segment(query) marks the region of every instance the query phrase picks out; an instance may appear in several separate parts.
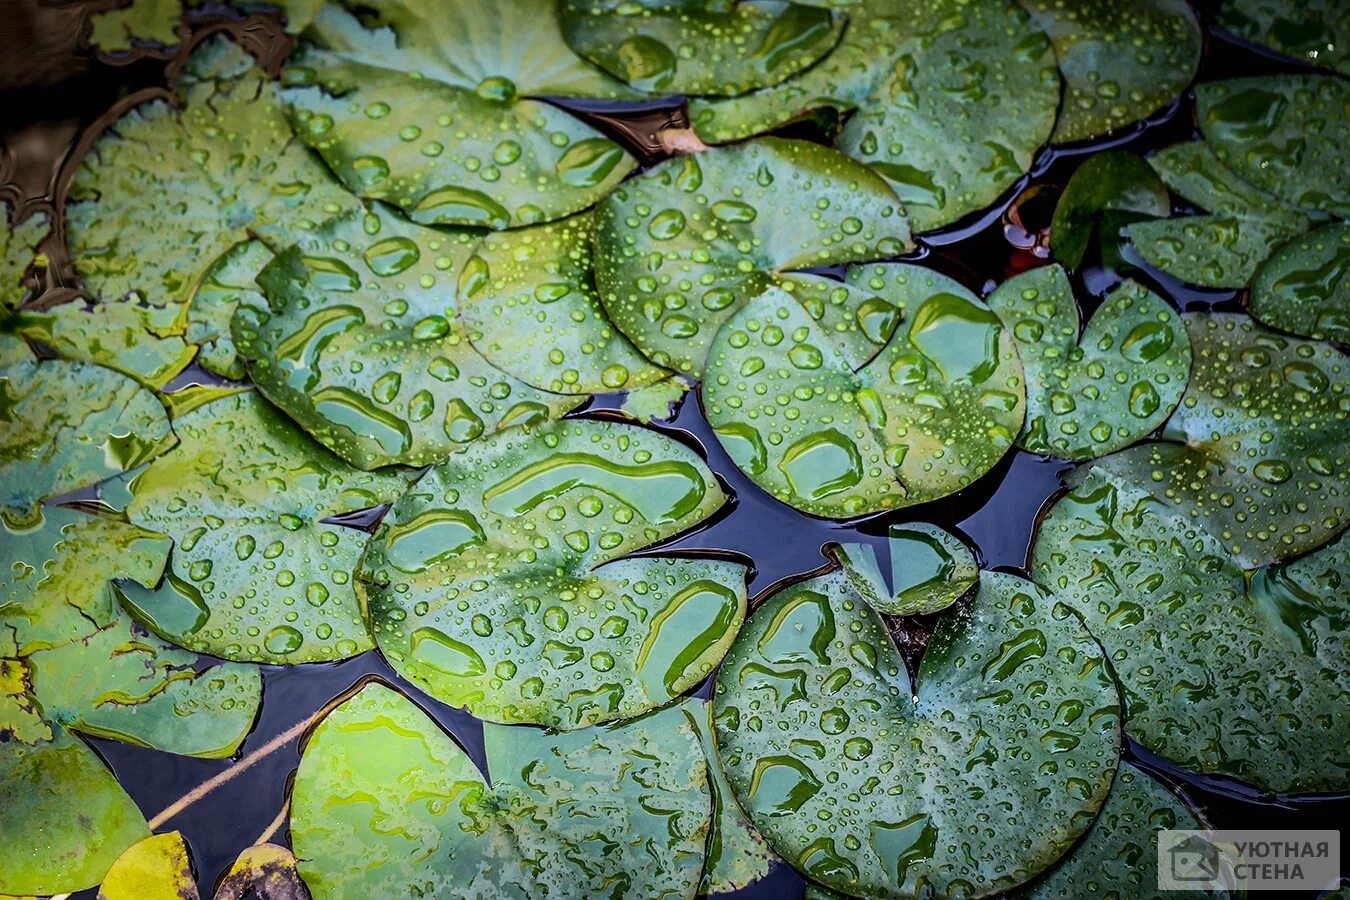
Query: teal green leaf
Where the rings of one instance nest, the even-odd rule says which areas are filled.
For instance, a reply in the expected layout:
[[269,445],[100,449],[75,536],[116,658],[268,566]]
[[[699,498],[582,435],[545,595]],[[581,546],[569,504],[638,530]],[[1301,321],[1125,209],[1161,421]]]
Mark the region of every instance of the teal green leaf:
[[[455,449],[502,428],[559,416],[584,400],[581,396],[545,393],[497,369],[475,348],[459,314],[456,281],[469,255],[470,233],[437,230],[408,222],[390,208],[377,204],[369,211],[332,222],[267,265],[257,279],[268,303],[240,305],[232,324],[233,342],[259,389],[321,443],[352,465],[367,469],[393,464],[422,465],[438,461]],[[603,334],[608,325],[596,318],[584,330],[593,337]],[[516,358],[512,365],[528,370],[532,363]]]
[[126,850],[114,863],[105,877],[98,893],[98,900],[200,900],[186,843],[180,833],[175,831],[147,837]]
[[1127,4],[1096,0],[1065,3],[1054,0],[1019,0],[1045,31],[1053,45],[1065,83],[1064,100],[1052,139],[1057,143],[1080,141],[1106,134],[1145,118],[1173,100],[1191,83],[1201,58],[1202,34],[1195,14],[1186,0],[1148,0]]
[[711,4],[700,0],[565,0],[559,6],[562,31],[569,45],[583,57],[629,85],[643,91],[677,94],[731,96],[772,85],[815,65],[835,48],[847,17],[820,7],[779,0],[752,0],[730,4]]
[[131,303],[88,303],[78,298],[40,311],[21,311],[15,318],[16,330],[27,338],[52,349],[63,358],[96,364],[122,373],[153,389],[161,388],[181,372],[193,360],[195,348],[176,335],[160,336],[154,333],[155,314],[153,310]]
[[565,729],[634,716],[666,703],[703,680],[724,654],[745,615],[745,566],[720,559],[697,560],[635,554],[707,520],[727,500],[713,474],[692,450],[656,432],[620,423],[580,419],[504,431],[470,446],[432,468],[389,510],[358,574],[376,642],[395,669],[439,699],[490,721],[539,724]]
[[650,360],[699,379],[718,329],[752,298],[766,291],[786,292],[827,326],[853,336],[859,363],[874,354],[887,335],[870,334],[856,322],[870,309],[870,294],[793,270],[895,256],[911,247],[908,222],[897,196],[877,174],[836,151],[806,142],[767,138],[753,142],[670,159],[616,189],[597,209],[596,280],[610,318]]
[[1077,460],[1097,458],[1136,443],[1164,423],[1176,407],[1186,387],[1191,364],[1191,347],[1180,315],[1162,298],[1131,280],[1113,289],[1080,331],[1080,314],[1069,279],[1059,265],[1031,269],[1003,283],[987,300],[1013,336],[1025,370],[1027,387],[1027,414],[1017,445],[1030,452]]
[[1272,254],[1257,270],[1251,284],[1248,309],[1254,318],[1274,328],[1315,339],[1350,343],[1350,279],[1346,278],[1350,265],[1350,225],[1335,223],[1318,229],[1291,241]]
[[325,523],[326,518],[388,502],[406,485],[400,476],[360,472],[323,450],[253,392],[241,392],[204,404],[173,420],[180,444],[136,475],[129,486],[132,498],[125,512],[131,522],[169,534],[175,542],[170,569],[160,587],[152,591],[125,584],[124,598],[134,616],[156,633],[185,648],[233,660],[286,664],[341,659],[372,647],[351,580],[367,536],[361,532]]
[[727,320],[714,344],[702,395],[708,421],[736,465],[758,485],[787,504],[814,515],[843,518],[925,502],[951,494],[981,477],[1010,449],[1023,421],[1025,401],[1021,367],[1011,336],[991,310],[954,280],[912,264],[854,267],[846,280],[852,292],[876,292],[888,311],[890,338],[878,354],[859,368],[855,357],[838,346],[852,342],[852,333],[816,319],[784,291],[767,291]]
[[708,766],[710,791],[713,803],[713,815],[707,847],[707,857],[699,894],[713,896],[743,889],[765,877],[779,860],[741,810],[719,760],[714,735],[710,704],[688,702],[685,708],[691,712],[690,720],[698,732]]
[[285,92],[298,133],[321,154],[344,184],[364,198],[390,201],[417,223],[502,228],[555,220],[590,207],[629,173],[636,163],[618,144],[539,97],[625,98],[636,93],[580,59],[564,42],[555,10],[528,0],[460,0],[452,15],[436,0],[379,0],[360,4],[364,19],[335,1],[322,10],[289,61]]
[[942,611],[967,595],[979,582],[979,568],[974,554],[958,537],[939,527],[928,523],[909,523],[902,525],[892,525],[888,532],[888,549],[891,563],[889,582],[883,575],[874,550],[869,544],[847,543],[839,545],[838,554],[843,569],[855,590],[864,597],[875,611],[892,615],[925,615]]
[[1074,270],[1080,266],[1095,237],[1105,246],[1116,237],[1121,226],[1143,219],[1167,217],[1170,213],[1171,205],[1167,189],[1155,171],[1137,155],[1123,151],[1108,151],[1090,157],[1074,172],[1060,197],[1055,209],[1051,226],[1051,248],[1056,259],[1069,269]]
[[1304,211],[1321,212],[1343,217],[1350,215],[1350,173],[1345,154],[1350,142],[1350,120],[1343,111],[1350,102],[1350,84],[1338,77],[1301,74],[1234,79],[1203,84],[1196,87],[1196,119],[1204,136],[1220,160],[1253,185]]
[[1269,331],[1240,314],[1184,314],[1194,362],[1190,382],[1180,404],[1161,431],[1163,442],[1138,446],[1100,460],[1094,465],[1114,478],[1147,491],[1210,536],[1243,566],[1252,567],[1293,557],[1318,547],[1344,528],[1350,514],[1350,462],[1345,453],[1348,414],[1346,389],[1350,376],[1344,355],[1332,346],[1288,337]]
[[1302,61],[1334,69],[1345,75],[1350,75],[1350,56],[1345,55],[1350,43],[1350,21],[1345,0],[1309,0],[1296,4],[1285,3],[1280,0],[1228,0],[1217,11],[1217,22],[1242,39],[1263,46]]
[[840,571],[786,588],[772,596],[750,616],[719,673],[713,700],[719,755],[740,804],[773,848],[809,878],[851,895],[882,898],[914,897],[925,891],[985,896],[1024,883],[1057,860],[1091,824],[1109,789],[1120,746],[1117,693],[1100,648],[1053,596],[1012,575],[986,573],[971,604],[942,618],[917,672],[917,695],[884,622]]
[[276,255],[263,242],[255,239],[237,244],[218,259],[195,286],[189,304],[185,338],[199,348],[195,361],[206,371],[234,381],[243,381],[247,376],[247,371],[235,348],[231,331],[231,320],[240,305],[263,307],[266,302],[256,281],[259,274]]
[[174,441],[164,409],[155,396],[125,376],[94,365],[60,361],[32,361],[0,370],[0,508],[8,519],[17,520],[43,500],[89,486],[141,464],[164,450]]
[[706,768],[689,709],[679,704],[634,722],[556,734],[533,729],[488,725],[483,729],[488,772],[480,773],[463,749],[407,698],[376,682],[343,703],[320,723],[305,746],[292,795],[291,838],[301,873],[316,900],[332,900],[358,891],[371,897],[466,896],[517,898],[576,896],[693,898],[698,888],[711,809]]
[[[1349,605],[1350,543],[1344,538],[1296,561],[1244,571],[1238,556],[1204,527],[1210,523],[1168,498],[1169,484],[1134,479],[1112,468],[1095,464],[1043,520],[1033,551],[1033,575],[1076,611],[1105,647],[1125,697],[1125,731],[1147,748],[1195,772],[1224,774],[1276,793],[1343,791],[1349,784],[1344,754],[1350,735],[1341,707],[1350,683]],[[1235,377],[1235,393],[1244,387]]]

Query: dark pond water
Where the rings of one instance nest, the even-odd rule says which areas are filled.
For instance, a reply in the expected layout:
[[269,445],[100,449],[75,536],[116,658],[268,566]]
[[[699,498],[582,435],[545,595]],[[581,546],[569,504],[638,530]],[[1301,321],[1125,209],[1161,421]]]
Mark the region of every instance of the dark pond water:
[[[692,392],[671,421],[657,427],[698,449],[735,495],[732,505],[709,525],[666,544],[669,550],[741,554],[753,563],[752,595],[827,564],[826,545],[840,541],[870,541],[885,561],[885,532],[891,524],[916,520],[936,523],[965,537],[977,549],[983,567],[1023,571],[1039,515],[1057,494],[1066,463],[1017,451],[970,488],[942,501],[845,524],[810,518],[771,499],[742,476],[714,439]],[[132,93],[162,86],[174,62],[145,55],[111,64],[94,60],[77,48],[78,16],[72,6],[44,7],[36,0],[3,0],[0,34],[0,195],[20,209],[58,208],[83,135],[92,133]],[[482,766],[481,724],[466,713],[444,706],[402,679],[374,652],[340,664],[264,668],[264,702],[258,723],[236,760],[202,761],[106,741],[91,741],[149,817],[268,746],[371,676],[393,683],[427,708]],[[1057,190],[1088,155],[1110,147],[1142,153],[1193,136],[1193,105],[1186,96],[1147,121],[1107,140],[1042,153],[1032,173],[985,214],[923,239],[910,257],[954,277],[982,296],[1007,277],[1045,259],[1045,230]],[[208,894],[239,851],[270,832],[286,841],[285,820],[278,818],[300,755],[298,734],[163,823],[189,839],[203,893]],[[1236,783],[1190,775],[1132,745],[1129,759],[1175,788],[1219,828],[1335,828],[1350,819],[1350,797],[1266,797]],[[656,128],[683,118],[679,103],[640,109],[571,105],[651,162],[659,154],[650,138]],[[1200,80],[1293,70],[1299,66],[1237,44],[1209,27]],[[274,23],[259,17],[230,21],[206,7],[197,30],[226,27],[268,63],[284,60],[286,40]],[[1129,272],[1183,309],[1240,309],[1244,299],[1238,291],[1196,291],[1145,267]],[[800,897],[804,882],[782,864],[764,881],[734,896],[743,900]],[[64,299],[77,284],[59,239],[46,248],[53,261],[38,301]],[[1091,264],[1074,276],[1086,307],[1120,281],[1122,275]],[[580,414],[601,416],[617,405],[617,398],[600,397]],[[192,369],[174,385],[214,379]],[[818,137],[812,125],[792,127],[793,137]]]

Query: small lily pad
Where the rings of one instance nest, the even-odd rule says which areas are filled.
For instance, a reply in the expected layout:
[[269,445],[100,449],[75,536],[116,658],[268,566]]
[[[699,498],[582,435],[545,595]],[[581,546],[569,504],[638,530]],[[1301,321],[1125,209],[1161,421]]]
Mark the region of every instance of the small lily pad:
[[1350,280],[1346,277],[1350,267],[1350,225],[1336,223],[1313,231],[1291,241],[1272,254],[1257,270],[1251,284],[1249,311],[1253,317],[1272,327],[1315,339],[1350,343]]
[[597,209],[596,278],[608,315],[650,360],[699,379],[717,330],[754,296],[775,288],[788,293],[829,325],[849,331],[870,349],[859,348],[861,363],[883,343],[886,335],[866,336],[855,323],[870,295],[796,270],[894,256],[911,247],[908,223],[896,194],[878,175],[836,151],[806,142],[769,138],[671,159],[616,189]]
[[888,547],[891,565],[889,583],[883,575],[871,545],[846,543],[839,546],[840,561],[855,589],[865,597],[873,610],[890,615],[925,615],[942,611],[968,594],[979,582],[979,568],[974,553],[956,536],[937,526],[925,523],[909,523],[902,525],[892,525],[888,532]]
[[1117,692],[1100,649],[1074,617],[1056,611],[1055,597],[1012,575],[984,573],[971,606],[944,616],[917,672],[917,694],[883,621],[840,571],[778,591],[752,613],[719,673],[713,703],[718,753],[739,802],[759,831],[789,863],[817,882],[855,896],[914,897],[924,890],[982,896],[1014,888],[1054,863],[1090,825],[1109,789],[1120,746]]
[[480,773],[463,749],[407,698],[376,682],[343,703],[321,722],[305,745],[292,796],[291,838],[302,874],[316,900],[332,900],[358,891],[371,897],[472,895],[485,897],[598,896],[635,900],[652,897],[693,898],[698,889],[711,810],[706,767],[689,712],[679,704],[634,722],[558,734],[533,729],[488,725],[483,728],[487,773]]
[[566,41],[580,55],[622,81],[641,91],[691,95],[734,95],[775,84],[814,65],[831,52],[844,29],[846,17],[820,6],[773,0],[710,4],[701,0],[563,0],[558,11]]
[[240,305],[263,307],[266,301],[256,281],[259,274],[276,256],[262,241],[255,239],[238,244],[216,260],[194,289],[189,303],[186,339],[199,348],[195,361],[206,371],[234,381],[247,379],[247,370],[234,345],[231,329],[231,319]]
[[133,614],[149,628],[182,647],[228,659],[282,664],[330,660],[352,656],[372,646],[351,581],[367,535],[325,522],[327,518],[390,501],[406,486],[403,477],[357,471],[312,442],[297,427],[250,390],[211,401],[173,420],[180,444],[137,474],[129,485],[132,498],[125,513],[135,523],[169,534],[175,541],[170,570],[155,591],[124,585],[125,600]]
[[502,432],[466,448],[430,470],[389,510],[358,574],[376,641],[395,669],[443,701],[495,722],[540,724],[565,729],[634,716],[670,701],[705,678],[723,655],[745,615],[745,567],[735,562],[632,555],[703,522],[727,500],[711,472],[692,450],[653,431],[618,423],[571,420]]
[[898,264],[855,267],[846,280],[853,292],[864,291],[883,297],[891,332],[884,348],[862,367],[839,344],[850,345],[851,333],[816,320],[783,290],[766,292],[737,311],[721,329],[713,348],[702,395],[708,420],[735,464],[761,487],[784,502],[813,515],[844,518],[926,502],[959,491],[989,470],[1010,448],[1022,424],[1025,403],[1021,367],[1011,336],[991,310],[955,281],[919,266]]
[[1027,271],[1003,283],[987,300],[1014,338],[1025,370],[1027,385],[1027,416],[1017,443],[1030,452],[1077,460],[1096,458],[1131,445],[1159,427],[1172,414],[1186,387],[1191,364],[1191,349],[1181,317],[1163,298],[1129,280],[1111,291],[1080,333],[1079,312],[1070,282],[1061,266],[1053,265]]
[[1154,170],[1140,157],[1124,151],[1109,151],[1089,157],[1073,174],[1060,197],[1055,209],[1051,226],[1051,247],[1056,259],[1071,271],[1079,267],[1095,237],[1099,237],[1104,246],[1117,235],[1122,226],[1144,219],[1167,217],[1171,211],[1170,199],[1165,185]]
[[296,858],[289,849],[272,843],[263,843],[245,849],[240,854],[218,885],[214,900],[243,900],[247,897],[255,897],[259,900],[310,900],[310,896],[298,871]]
[[679,377],[673,376],[664,380],[626,393],[618,412],[635,421],[647,424],[657,421],[667,421],[676,415],[691,385]]
[[1267,47],[1301,61],[1334,69],[1345,75],[1350,75],[1350,57],[1346,51],[1350,44],[1350,25],[1344,0],[1308,0],[1294,5],[1280,0],[1228,0],[1217,11],[1217,22],[1245,41]]
[[180,833],[175,831],[148,837],[124,851],[109,870],[98,892],[98,900],[201,900],[195,883],[187,845]]
[[418,223],[500,229],[558,219],[591,206],[630,172],[636,163],[621,146],[539,97],[626,98],[637,94],[580,58],[564,42],[555,10],[528,0],[472,0],[458,4],[452,17],[437,0],[379,0],[373,3],[328,3],[309,27],[287,65],[285,93],[298,133],[315,148],[349,189],[365,198],[390,201]]

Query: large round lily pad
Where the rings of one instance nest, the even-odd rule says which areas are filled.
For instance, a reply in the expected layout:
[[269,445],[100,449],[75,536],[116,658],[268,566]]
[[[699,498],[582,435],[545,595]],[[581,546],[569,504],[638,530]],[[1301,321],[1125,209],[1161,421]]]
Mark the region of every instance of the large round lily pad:
[[1307,0],[1293,5],[1279,0],[1228,0],[1217,11],[1217,22],[1242,39],[1264,46],[1302,61],[1334,69],[1350,76],[1350,22],[1344,0]]
[[330,517],[388,502],[405,487],[403,477],[357,471],[312,442],[293,424],[253,392],[245,391],[206,403],[173,420],[180,444],[140,472],[130,484],[131,500],[125,511],[132,522],[170,534],[175,543],[169,572],[155,591],[125,585],[125,598],[134,615],[148,627],[180,646],[229,659],[281,663],[333,660],[354,655],[372,646],[352,584],[352,573],[368,537],[364,533],[324,522]]
[[591,206],[626,175],[636,163],[620,146],[540,97],[622,98],[636,93],[583,60],[565,44],[554,8],[528,0],[459,0],[451,10],[436,0],[375,0],[361,3],[330,2],[308,28],[287,66],[285,95],[299,134],[322,155],[339,178],[359,196],[392,202],[419,223],[503,228],[557,219]]
[[306,744],[292,794],[291,837],[301,873],[316,900],[349,897],[354,891],[373,897],[429,896],[533,897],[693,898],[698,888],[710,815],[706,765],[686,707],[677,705],[635,722],[558,734],[532,729],[488,725],[483,729],[488,773],[480,773],[463,749],[408,699],[381,684],[369,684],[323,719]]
[[570,728],[637,715],[671,700],[704,679],[725,653],[745,614],[745,569],[739,562],[631,555],[699,524],[722,506],[726,498],[712,474],[692,450],[653,431],[611,422],[572,420],[503,432],[469,447],[429,470],[390,510],[365,559],[360,578],[376,641],[395,669],[441,699],[491,721]]
[[[866,341],[855,321],[866,315],[869,295],[817,277],[796,274],[796,270],[894,256],[910,248],[909,224],[896,194],[877,174],[836,151],[806,142],[770,138],[670,159],[615,190],[597,209],[596,278],[608,315],[649,359],[693,377],[700,377],[717,330],[752,298],[776,287],[812,311],[814,317]],[[872,335],[870,349],[858,348],[858,364],[874,353],[886,334]]]
[[787,588],[769,598],[748,620],[720,671],[713,703],[719,753],[739,802],[760,831],[789,863],[820,883],[854,896],[900,898],[928,892],[982,896],[1016,887],[1050,865],[1089,827],[1110,786],[1119,750],[1118,696],[1100,649],[1074,617],[1057,610],[1055,597],[1012,575],[984,573],[972,604],[942,619],[917,673],[917,694],[884,623],[840,571]]
[[1176,407],[1186,387],[1191,363],[1190,345],[1180,315],[1162,298],[1131,280],[1112,290],[1080,332],[1079,311],[1069,280],[1061,267],[1053,265],[1027,271],[1000,285],[987,300],[1013,336],[1026,373],[1028,411],[1017,445],[1032,452],[1078,460],[1096,458],[1131,445],[1159,427]]
[[783,290],[768,291],[738,310],[720,330],[712,350],[703,391],[706,417],[737,466],[759,485],[785,503],[815,515],[843,518],[925,502],[956,492],[987,472],[1010,448],[1022,424],[1025,403],[1021,367],[1011,336],[993,312],[954,280],[915,265],[878,265],[851,269],[846,282],[850,290],[874,292],[885,299],[893,332],[884,348],[863,366],[841,346],[852,340],[852,332],[826,327]]
[[1350,245],[1350,224],[1336,223],[1315,230],[1291,241],[1272,254],[1257,270],[1251,284],[1249,311],[1253,317],[1274,328],[1316,339],[1350,343]]

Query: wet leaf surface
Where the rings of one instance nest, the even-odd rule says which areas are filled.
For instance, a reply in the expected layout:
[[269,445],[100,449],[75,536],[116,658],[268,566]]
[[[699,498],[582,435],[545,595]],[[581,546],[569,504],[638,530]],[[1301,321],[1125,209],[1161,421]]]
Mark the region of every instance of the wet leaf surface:
[[974,553],[956,536],[937,526],[926,523],[909,523],[904,525],[892,525],[888,532],[888,550],[890,558],[890,580],[883,575],[874,550],[870,544],[841,543],[838,552],[843,570],[854,588],[875,611],[886,614],[904,616],[933,614],[942,611],[969,594],[979,581],[979,569]]
[[200,900],[192,871],[188,848],[181,834],[177,832],[151,835],[127,849],[111,867],[98,893],[98,900]]
[[17,331],[14,316],[29,290],[24,275],[37,259],[37,249],[48,233],[51,220],[44,214],[34,215],[17,224],[11,224],[12,212],[8,203],[0,200],[0,367],[32,359],[33,354]]
[[193,358],[196,349],[177,335],[162,337],[152,333],[156,316],[153,310],[131,303],[88,303],[81,298],[76,298],[45,311],[21,311],[14,320],[18,332],[29,339],[49,348],[65,359],[93,363],[122,373],[153,389],[161,388],[181,372]]
[[1274,328],[1315,339],[1350,343],[1350,281],[1345,277],[1350,266],[1350,225],[1336,223],[1315,230],[1291,241],[1273,253],[1257,270],[1251,284],[1249,311],[1254,318]]
[[432,468],[391,508],[366,557],[360,577],[377,644],[395,669],[440,699],[490,721],[571,728],[638,715],[684,693],[706,677],[725,652],[745,614],[745,566],[732,561],[631,555],[695,526],[713,514],[727,499],[709,469],[690,449],[654,432],[619,423],[574,420],[499,433]]
[[238,355],[231,330],[231,320],[240,305],[258,308],[264,308],[267,302],[255,280],[276,255],[261,240],[250,240],[236,245],[219,258],[194,289],[189,305],[186,339],[199,348],[195,360],[204,370],[237,382],[249,377],[244,361]]
[[1051,246],[1055,259],[1071,270],[1077,270],[1095,238],[1103,244],[1103,252],[1117,237],[1121,227],[1134,221],[1168,216],[1172,210],[1166,187],[1153,169],[1137,155],[1123,151],[1110,151],[1090,157],[1073,173],[1056,206],[1051,226]]
[[1242,39],[1268,48],[1299,60],[1335,69],[1350,76],[1350,57],[1345,53],[1350,44],[1350,25],[1344,0],[1310,0],[1297,4],[1289,4],[1274,0],[1231,0],[1218,8],[1217,22]]
[[740,808],[720,762],[714,736],[710,703],[686,703],[685,707],[698,733],[708,766],[709,786],[713,803],[713,814],[707,848],[707,857],[700,887],[700,894],[713,896],[740,890],[763,879],[780,860]]

